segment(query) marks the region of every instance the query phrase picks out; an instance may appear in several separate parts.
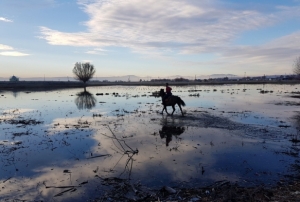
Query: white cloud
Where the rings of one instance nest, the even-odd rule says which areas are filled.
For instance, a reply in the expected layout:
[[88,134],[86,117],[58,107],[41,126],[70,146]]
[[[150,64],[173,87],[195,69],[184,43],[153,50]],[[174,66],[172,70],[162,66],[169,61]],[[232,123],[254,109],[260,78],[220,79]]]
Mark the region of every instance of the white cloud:
[[136,0],[123,1],[115,0],[96,0],[92,1],[80,0],[79,3],[84,11],[90,16],[90,20],[85,22],[87,32],[67,33],[45,27],[41,27],[42,38],[47,40],[49,44],[56,45],[84,46],[105,47],[109,46],[128,47],[134,50],[143,50],[152,49],[164,51],[169,50],[174,50],[186,53],[195,52],[203,52],[218,47],[222,47],[229,43],[239,33],[246,30],[254,29],[271,24],[275,21],[275,17],[271,15],[267,16],[255,11],[248,10],[242,11],[219,8],[207,0],[197,4],[193,1],[167,0],[158,2],[154,0],[146,0],[142,1]]
[[13,21],[3,17],[0,17],[0,21],[9,22],[13,22]]
[[104,49],[100,48],[95,48],[95,49],[87,51],[86,53],[88,54],[99,55],[105,55],[105,52],[108,52]]
[[[299,33],[295,33],[270,42],[270,43],[257,46],[237,46],[232,43],[241,33],[251,30],[256,30],[284,22],[286,20],[299,17],[300,7],[276,6],[266,12],[250,9],[237,9],[232,6],[227,6],[221,3],[217,0],[205,0],[201,1],[185,0],[166,0],[162,1],[152,0],[128,0],[124,1],[116,0],[78,0],[78,3],[83,11],[89,16],[89,20],[83,23],[88,28],[84,31],[71,33],[64,32],[46,27],[41,27],[41,38],[46,40],[50,45],[61,45],[85,47],[95,47],[95,49],[85,52],[89,54],[104,54],[101,50],[106,47],[126,47],[137,53],[150,55],[158,58],[162,56],[166,59],[176,63],[173,58],[164,57],[165,54],[170,56],[174,54],[192,54],[211,53],[217,56],[215,61],[201,62],[200,66],[221,67],[224,72],[233,72],[239,70],[242,72],[249,68],[258,72],[262,71],[262,67],[267,66],[273,70],[283,71],[299,51]],[[216,70],[220,73],[220,68]]]
[[282,37],[265,44],[258,46],[245,46],[233,47],[224,53],[224,58],[228,58],[231,59],[235,58],[236,59],[240,58],[246,63],[252,63],[250,64],[261,62],[266,65],[267,61],[275,66],[273,67],[278,66],[278,62],[280,62],[282,66],[288,62],[292,62],[295,57],[299,54],[300,50],[300,31],[299,31],[283,37]]
[[277,39],[276,39],[264,44],[257,46],[232,46],[225,49],[217,57],[212,60],[203,62],[189,62],[189,61],[178,63],[179,64],[174,63],[173,65],[186,66],[190,67],[195,66],[199,67],[203,66],[208,67],[215,69],[215,73],[222,72],[228,73],[233,72],[238,75],[244,75],[244,71],[250,73],[250,76],[261,76],[265,74],[285,74],[283,73],[292,74],[292,66],[293,62],[300,52],[300,31],[288,35]]
[[4,45],[5,44],[0,44],[0,50],[12,50],[14,49],[10,46]]
[[28,56],[29,54],[24,53],[17,51],[15,51],[13,47],[7,45],[1,44],[0,45],[0,55],[5,56]]
[[28,56],[29,54],[24,53],[16,51],[3,51],[5,52],[0,52],[0,55],[5,56]]

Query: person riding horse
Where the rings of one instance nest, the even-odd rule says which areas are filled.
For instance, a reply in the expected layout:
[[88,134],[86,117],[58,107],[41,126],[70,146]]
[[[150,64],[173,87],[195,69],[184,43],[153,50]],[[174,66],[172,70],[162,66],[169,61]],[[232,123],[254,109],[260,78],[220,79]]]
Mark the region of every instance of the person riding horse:
[[183,117],[184,115],[184,114],[182,110],[181,106],[185,106],[185,104],[183,100],[180,97],[172,95],[171,90],[173,89],[169,87],[168,83],[166,83],[166,89],[167,93],[164,92],[164,89],[160,89],[159,94],[160,98],[161,96],[163,107],[163,109],[161,113],[162,115],[164,111],[165,110],[167,114],[169,114],[166,107],[168,106],[172,106],[173,110],[172,114],[171,114],[172,116],[175,110],[175,105],[177,104],[179,107]]
[[165,104],[166,101],[168,97],[172,96],[172,92],[171,94],[172,88],[168,86],[170,85],[167,83],[166,84],[166,93],[164,97],[163,98],[163,103],[161,104]]

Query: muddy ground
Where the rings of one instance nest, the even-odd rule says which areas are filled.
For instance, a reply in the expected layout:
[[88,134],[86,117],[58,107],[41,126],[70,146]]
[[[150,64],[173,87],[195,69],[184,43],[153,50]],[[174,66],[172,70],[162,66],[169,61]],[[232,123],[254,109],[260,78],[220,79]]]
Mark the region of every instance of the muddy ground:
[[[136,181],[129,178],[100,176],[95,172],[94,178],[101,186],[94,187],[98,195],[88,196],[89,200],[94,202],[105,201],[200,201],[300,201],[300,184],[298,181],[300,178],[300,169],[299,154],[300,148],[297,144],[299,140],[292,137],[287,137],[294,145],[293,150],[288,151],[277,151],[279,152],[294,156],[296,160],[293,166],[294,170],[293,175],[287,176],[282,176],[275,185],[256,184],[255,186],[251,183],[244,182],[242,185],[224,180],[216,182],[207,186],[194,186],[187,182],[182,182],[175,187],[171,187],[167,185],[157,188],[149,187],[145,186],[142,181]],[[282,132],[271,128],[267,130],[261,127],[244,124],[235,122],[223,117],[214,115],[206,111],[200,110],[186,113],[184,117],[174,114],[173,119],[182,121],[174,126],[164,126],[159,132],[160,136],[178,135],[182,134],[187,127],[214,128],[232,131],[237,131],[240,133],[246,133],[253,138],[258,138],[262,133],[269,139],[276,139]],[[88,184],[88,180],[76,186],[49,186],[44,183],[45,189],[57,189],[53,199],[55,201],[60,201],[60,196],[74,192],[80,187]],[[3,119],[0,121],[20,127],[31,126],[42,124],[42,122],[34,119]],[[124,141],[126,147],[124,152],[133,159],[138,152],[126,144],[126,139],[117,137],[114,133],[114,129],[109,129],[116,141]],[[80,122],[76,125],[67,125],[72,128],[72,127],[83,130],[89,126],[92,122]],[[157,115],[150,120],[160,125],[159,111],[156,111]],[[16,150],[22,149],[23,143],[14,142]],[[3,201],[32,201],[30,200],[12,199],[9,197]],[[24,133],[14,133],[13,137],[30,135]],[[1,152],[14,152],[15,150],[5,151],[5,145],[2,145]],[[103,156],[92,156],[89,158],[97,158]],[[64,173],[72,173],[68,170],[64,170]],[[139,116],[141,113],[137,113],[132,116]],[[119,121],[110,122],[115,124]],[[4,180],[9,181],[10,179]]]
[[[138,81],[132,82],[107,82],[95,81],[89,82],[85,85],[81,82],[77,81],[24,81],[14,82],[4,81],[0,81],[0,90],[11,90],[13,89],[18,90],[31,89],[29,90],[52,89],[77,88],[82,88],[83,86],[107,86],[122,85],[131,86],[129,85],[136,86],[144,86],[142,85],[151,86],[164,86],[166,82],[152,82],[148,81],[136,82]],[[300,80],[278,80],[270,81],[266,80],[258,81],[217,81],[197,82],[192,80],[187,82],[180,82],[170,81],[171,86],[177,86],[200,85],[219,85],[242,84],[248,84],[252,85],[261,84],[299,84]]]
[[[284,176],[272,185],[262,183],[254,185],[251,183],[247,184],[247,182],[242,184],[230,182],[225,180],[219,181],[207,186],[192,186],[187,182],[183,182],[176,187],[163,186],[158,189],[154,189],[143,185],[142,182],[134,183],[130,180],[117,178],[103,178],[95,176],[106,186],[110,189],[101,196],[90,200],[94,202],[105,201],[187,201],[191,202],[202,201],[230,202],[239,201],[280,201],[300,201],[300,163],[299,158],[300,144],[300,140],[298,135],[295,136],[286,136],[293,145],[289,151],[276,151],[287,155],[295,157],[295,164],[292,164],[293,174]],[[258,138],[263,133],[271,139],[277,138],[282,133],[278,130],[266,129],[260,127],[234,122],[226,118],[215,116],[206,111],[202,111],[198,110],[198,115],[187,114],[183,117],[175,118],[183,120],[182,125],[189,127],[198,127],[219,128],[232,131],[239,131],[239,133],[246,133],[252,137]],[[164,133],[177,134],[183,133],[183,128],[179,126],[175,127],[167,128]],[[299,117],[295,117],[297,122]],[[154,118],[152,121],[156,121]]]
[[[71,105],[68,103],[62,107],[55,103],[60,98],[51,98],[43,100],[44,94],[39,97],[30,97],[32,103],[49,101],[54,103],[51,108],[46,105],[27,114],[22,113],[17,109],[2,113],[0,120],[6,140],[0,143],[1,169],[11,174],[1,181],[0,199],[4,201],[300,201],[300,163],[299,158],[300,146],[299,133],[291,132],[294,127],[286,120],[275,117],[274,126],[241,123],[227,117],[236,118],[254,116],[258,121],[264,122],[264,118],[252,115],[253,112],[242,110],[225,110],[214,107],[184,107],[184,117],[179,112],[177,106],[174,116],[160,115],[162,107],[159,99],[154,102],[141,102],[140,98],[147,95],[126,95],[130,99],[136,99],[133,104],[134,108],[126,107],[115,107],[122,94],[109,94],[113,99],[96,98],[96,93],[88,93],[84,92],[75,94],[68,93],[68,99],[72,98],[72,108],[66,108]],[[287,172],[281,173],[260,171],[243,162],[244,170],[253,174],[253,178],[238,178],[237,182],[221,179],[206,185],[189,181],[179,181],[175,183],[170,183],[162,180],[155,186],[149,185],[149,179],[154,175],[141,179],[132,177],[133,173],[138,173],[139,167],[135,167],[141,156],[145,155],[154,166],[149,170],[159,168],[153,161],[159,157],[141,153],[145,146],[155,143],[154,149],[149,151],[162,155],[166,153],[170,154],[161,165],[173,163],[170,167],[178,165],[179,159],[173,160],[172,155],[177,155],[176,151],[186,147],[202,156],[206,148],[212,148],[212,151],[218,150],[229,142],[207,139],[195,139],[207,132],[212,136],[216,133],[222,137],[232,137],[241,139],[241,145],[247,144],[247,139],[263,151],[273,153],[283,158],[288,157],[291,161]],[[50,181],[47,176],[38,180],[18,174],[32,165],[31,159],[31,151],[52,154],[41,158],[51,158],[69,153],[67,157],[68,162],[66,166],[56,167],[52,165],[43,171],[51,173],[58,176],[56,180]],[[120,154],[126,157],[121,171],[116,168],[103,170],[99,168],[108,160]],[[102,135],[97,144],[98,150],[91,150],[89,144],[87,148],[72,146],[78,144],[88,142],[93,138]],[[298,101],[296,97],[295,102],[287,101],[275,102],[269,105],[277,107],[295,107]],[[199,179],[209,173],[209,164],[199,164],[197,174]],[[92,111],[97,103],[100,109],[111,103],[109,109],[111,114],[106,114],[99,111]],[[48,123],[46,118],[51,110],[56,116]],[[299,121],[300,114],[296,114],[293,118],[296,126],[300,126]],[[86,167],[83,176],[76,176],[77,170],[81,172],[81,166]],[[285,146],[275,150],[270,148],[275,144],[281,144]],[[105,148],[104,137],[110,144]],[[269,176],[273,181],[262,182]],[[25,160],[21,158],[24,153],[28,156]],[[197,95],[189,95],[197,100]],[[64,98],[60,103],[68,102]],[[185,165],[182,169],[186,169],[190,165]],[[28,196],[26,192],[35,193]],[[125,175],[120,174],[123,168]],[[72,167],[73,162],[79,163]],[[33,187],[28,190],[29,184]],[[255,176],[259,181],[254,180]]]
[[204,187],[187,188],[181,187],[174,189],[170,187],[164,187],[159,190],[154,190],[138,185],[132,185],[125,182],[118,182],[114,189],[107,193],[102,197],[91,200],[95,202],[104,201],[187,201],[191,202],[206,201],[214,201],[218,202],[233,201],[237,201],[241,202],[246,201],[274,201],[282,202],[284,201],[289,202],[293,201],[295,202],[300,201],[300,184],[298,181],[292,182],[278,182],[278,185],[271,187],[267,187],[262,185],[254,187],[244,187],[225,181],[220,181],[210,186]]

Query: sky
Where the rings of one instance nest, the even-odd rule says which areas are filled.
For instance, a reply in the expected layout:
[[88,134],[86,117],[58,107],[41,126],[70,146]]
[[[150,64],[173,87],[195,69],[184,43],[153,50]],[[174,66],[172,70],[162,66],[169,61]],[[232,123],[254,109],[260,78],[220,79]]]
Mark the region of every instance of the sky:
[[71,77],[75,62],[89,62],[96,67],[96,76],[115,76],[134,75],[146,77],[166,77],[175,75],[188,76],[219,74],[233,74],[239,76],[283,75],[293,73],[293,63],[300,54],[300,0],[250,0],[246,1],[234,0],[65,0],[0,0],[0,77],[5,78],[14,75],[21,78],[32,77]]

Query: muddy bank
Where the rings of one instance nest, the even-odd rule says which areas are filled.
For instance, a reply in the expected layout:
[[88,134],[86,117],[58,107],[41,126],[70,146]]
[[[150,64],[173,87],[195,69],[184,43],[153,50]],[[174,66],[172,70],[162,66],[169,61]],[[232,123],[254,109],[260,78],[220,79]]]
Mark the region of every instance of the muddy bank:
[[[165,82],[150,82],[146,81],[138,82],[88,82],[85,86],[82,82],[66,81],[28,81],[10,82],[0,81],[0,90],[24,90],[29,89],[33,90],[52,89],[76,88],[82,88],[90,86],[148,86],[165,86]],[[248,84],[252,85],[259,84],[299,84],[300,80],[285,80],[281,81],[219,81],[197,82],[193,81],[185,82],[176,82],[172,81],[168,83],[173,86],[178,86],[201,85],[221,85],[244,84]]]
[[300,184],[298,181],[292,182],[278,182],[278,185],[272,187],[268,187],[261,185],[254,187],[242,187],[236,184],[233,184],[227,181],[220,181],[206,187],[186,188],[184,186],[175,188],[167,187],[163,187],[159,190],[152,190],[139,184],[133,185],[123,181],[118,184],[115,188],[101,197],[89,200],[92,202],[109,201],[122,201],[126,202],[133,201],[160,201],[164,202],[171,201],[198,202],[202,201],[217,202],[234,201],[238,202],[255,201],[285,201],[296,202],[300,201]]
[[[288,92],[298,92],[299,86],[255,86],[251,87],[235,86],[174,87],[174,89],[187,104],[183,109],[186,116],[182,116],[177,106],[174,116],[161,115],[161,100],[152,96],[152,92],[158,88],[145,86],[137,87],[110,86],[106,87],[89,88],[89,93],[80,89],[70,89],[40,92],[27,91],[18,93],[4,92],[0,98],[3,103],[0,114],[0,185],[0,200],[71,201],[148,201],[234,201],[253,200],[261,196],[260,200],[275,200],[279,188],[292,194],[298,194],[288,187],[289,183],[299,179],[299,154],[300,148],[299,113],[295,113],[295,107],[290,105],[275,105],[279,102],[293,101]],[[260,93],[261,87],[274,92],[265,94]],[[199,96],[189,96],[196,90]]]
[[[54,183],[48,179],[30,182],[39,192],[47,192],[51,191],[48,197],[35,196],[35,199],[67,201],[82,201],[81,197],[85,194],[84,200],[95,201],[264,201],[290,199],[299,199],[299,183],[292,183],[295,179],[299,179],[299,145],[293,143],[292,137],[277,128],[239,123],[206,111],[188,112],[183,117],[179,115],[169,116],[163,116],[155,111],[150,113],[151,120],[145,118],[143,111],[138,110],[125,116],[109,117],[102,116],[87,120],[83,119],[72,123],[55,123],[50,127],[59,133],[52,137],[50,131],[44,131],[45,135],[41,136],[39,141],[31,141],[30,137],[39,135],[34,132],[33,127],[42,124],[42,120],[34,120],[29,117],[12,116],[0,119],[3,123],[26,129],[27,133],[14,133],[11,137],[13,142],[8,141],[1,143],[0,152],[3,162],[7,165],[13,155],[17,157],[19,152],[26,153],[31,151],[30,147],[35,147],[38,152],[50,151],[54,152],[58,150],[66,152],[71,151],[76,158],[71,161],[82,162],[86,169],[83,178],[72,183],[63,183],[64,176]],[[204,147],[211,148],[208,150],[222,150],[222,145],[226,145],[229,137],[242,139],[240,147],[246,147],[250,144],[254,144],[263,149],[259,152],[274,152],[283,159],[286,155],[296,161],[290,168],[295,170],[289,173],[276,173],[276,170],[255,168],[255,164],[245,156],[233,159],[232,163],[241,162],[235,165],[243,168],[246,174],[251,176],[242,176],[237,182],[225,180],[218,180],[214,183],[203,186],[201,181],[213,168],[206,163],[194,165],[199,169],[198,178],[187,180],[165,181],[155,180],[149,184],[148,174],[163,179],[163,176],[159,176],[159,172],[164,172],[164,164],[174,164],[170,166],[176,168],[175,162],[180,162],[179,156],[184,147],[192,149],[200,155],[209,155]],[[115,148],[117,153],[91,152],[88,148],[82,151],[89,154],[82,157],[74,152],[79,148],[73,148],[72,138],[78,138],[83,143],[88,140],[94,124],[101,120],[102,127],[98,128],[105,138],[113,142],[110,146]],[[137,157],[145,155],[144,146],[155,143],[155,152],[171,152],[172,156],[167,157],[164,162],[151,168],[160,171],[155,174],[148,170],[144,177],[136,177],[142,170],[134,166],[142,160]],[[151,127],[154,133],[146,135],[151,139],[162,139],[162,146],[156,141],[147,143],[147,140],[124,131],[122,127],[130,127],[130,123],[143,121],[147,120],[148,124],[160,127]],[[114,168],[106,169],[103,173],[99,163],[104,159],[110,159],[120,154],[127,160],[121,166],[121,171]],[[227,134],[226,138],[219,140],[208,137],[207,141],[184,141],[189,134],[193,136],[204,135],[204,129],[211,131],[210,136],[219,131],[218,138],[223,138],[222,133]],[[66,176],[77,179],[76,172],[80,171],[79,166],[73,168],[68,162],[68,167],[56,168]],[[0,193],[6,193],[6,189],[11,189],[10,184],[19,184],[9,176],[3,183],[3,189]],[[290,142],[290,146],[275,149],[271,148],[273,143],[284,139]],[[24,200],[22,196],[17,197],[4,195],[5,199]],[[184,158],[188,161],[193,158],[192,153],[188,153]],[[20,159],[13,159],[13,165],[19,165]],[[264,182],[265,178],[273,178],[272,183]],[[17,173],[27,168],[17,166]],[[253,161],[260,161],[259,156],[255,156]],[[184,168],[178,167],[188,173],[188,166]],[[225,157],[225,161],[231,161],[231,157]],[[154,159],[159,158],[153,154],[149,155]],[[132,141],[138,137],[138,144]],[[76,135],[81,131],[87,131],[80,135]],[[103,142],[99,141],[98,145],[100,148]],[[23,141],[18,141],[21,136]],[[61,150],[64,146],[67,150]],[[91,161],[96,162],[91,165]],[[220,167],[224,167],[223,162]]]
[[[299,142],[295,142],[289,134],[284,134],[276,128],[245,124],[235,122],[223,117],[214,115],[204,111],[198,112],[197,115],[188,113],[184,117],[176,116],[172,118],[175,124],[165,126],[164,121],[164,120],[152,118],[151,121],[164,125],[159,132],[160,136],[177,136],[182,134],[186,128],[190,127],[209,128],[215,128],[237,132],[233,134],[249,137],[254,140],[261,140],[261,144],[266,150],[268,146],[267,142],[286,139],[291,142],[291,148],[285,149],[274,150],[274,152],[283,155],[291,156],[295,157],[295,164],[290,166],[294,173],[287,175],[279,175],[277,181],[272,184],[266,184],[262,182],[254,183],[255,179],[234,183],[226,180],[218,181],[207,186],[200,186],[194,183],[183,181],[171,187],[169,184],[156,188],[143,185],[143,180],[134,181],[134,180],[115,177],[103,178],[99,176],[95,176],[102,184],[108,188],[107,191],[99,190],[103,194],[95,198],[89,200],[93,202],[106,201],[187,201],[191,202],[204,201],[216,201],[218,202],[229,201],[299,201],[300,199],[300,169],[300,162],[298,161],[300,148]],[[207,171],[202,165],[200,169],[202,175]],[[253,170],[249,164],[248,170]],[[211,142],[211,146],[218,146]],[[258,172],[256,176],[260,175]],[[274,172],[272,175],[276,175]]]

